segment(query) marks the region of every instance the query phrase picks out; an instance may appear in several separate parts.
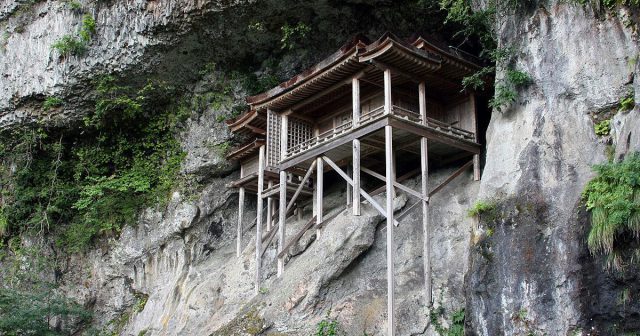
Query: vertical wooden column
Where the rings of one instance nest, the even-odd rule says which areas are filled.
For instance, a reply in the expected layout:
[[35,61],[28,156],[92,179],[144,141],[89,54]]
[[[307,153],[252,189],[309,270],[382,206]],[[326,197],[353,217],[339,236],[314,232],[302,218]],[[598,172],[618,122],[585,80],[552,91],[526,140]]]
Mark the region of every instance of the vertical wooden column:
[[[287,201],[287,176],[286,171],[280,171],[280,185],[279,208],[279,215],[278,238],[278,253],[282,252],[284,248],[285,240],[285,229]],[[284,269],[284,257],[280,257],[282,258],[278,258],[277,271],[277,275],[279,278],[282,274]]]
[[237,242],[236,247],[237,257],[240,257],[242,250],[243,219],[244,215],[245,192],[245,188],[240,186],[239,191],[239,203],[238,214],[237,237]]
[[[478,143],[478,133],[477,116],[476,99],[475,94],[471,93],[470,97],[472,113],[474,133],[475,137],[474,140]],[[479,181],[481,177],[480,162],[480,155],[476,153],[473,157],[473,171],[474,181]]]
[[[353,200],[352,204],[353,208],[353,215],[359,216],[361,212],[360,193],[360,139],[353,139],[352,164],[353,192],[352,194]],[[352,81],[352,108],[353,106],[352,125],[354,129],[360,125],[361,106],[360,95],[360,84],[359,79],[354,77]]]
[[258,178],[257,202],[256,235],[256,270],[255,289],[255,293],[258,294],[260,290],[261,276],[261,261],[262,239],[263,209],[263,202],[262,195],[264,184],[265,153],[264,145],[259,148]]
[[392,100],[391,79],[391,72],[389,69],[385,69],[384,72],[384,113],[388,115],[389,114],[391,114],[392,106]]
[[[273,211],[273,198],[268,196],[267,201],[267,207],[266,226],[266,230],[269,231],[272,229],[273,220],[272,219],[274,214]],[[273,186],[273,181],[269,179],[268,184],[268,189],[271,189]]]
[[393,205],[394,201],[393,196],[394,183],[393,172],[393,157],[392,153],[393,149],[392,142],[392,126],[385,126],[385,142],[386,164],[386,195],[387,231],[387,289],[388,300],[387,304],[388,324],[387,336],[395,336],[395,297],[394,292],[395,288],[394,267],[394,260],[395,248],[393,240],[394,238],[394,212]]
[[[285,243],[286,227],[286,215],[287,201],[286,197],[287,187],[287,171],[280,171],[280,179],[279,186],[280,190],[279,201],[279,216],[278,239],[278,252],[283,251]],[[288,148],[288,115],[282,115],[281,118],[281,159],[285,159]],[[284,258],[278,258],[277,272],[277,276],[280,277],[284,269]]]
[[[429,205],[428,201],[429,196],[428,163],[428,142],[427,138],[423,137],[421,139],[421,147],[420,151],[421,155],[421,169],[422,205],[423,237],[423,264],[424,268],[425,296],[427,305],[431,307],[432,301],[432,292],[431,285],[432,283],[430,255],[430,236],[429,213]],[[419,110],[423,125],[427,124],[426,96],[425,83],[421,82],[419,85]]]
[[322,158],[318,157],[316,160],[316,167],[317,171],[316,186],[316,225],[320,225],[323,221],[323,171],[324,171]]
[[[351,184],[347,183],[346,184],[346,202],[347,206],[351,205],[353,199],[352,190]],[[352,178],[352,170],[350,165],[347,165],[346,170],[346,174],[350,177]]]

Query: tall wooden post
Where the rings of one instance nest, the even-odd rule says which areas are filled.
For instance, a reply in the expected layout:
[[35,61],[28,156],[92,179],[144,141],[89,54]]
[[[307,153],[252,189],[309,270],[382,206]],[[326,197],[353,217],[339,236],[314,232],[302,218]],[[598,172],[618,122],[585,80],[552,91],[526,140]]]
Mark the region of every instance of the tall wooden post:
[[[352,156],[353,194],[352,192],[353,200],[352,204],[353,206],[353,215],[359,216],[361,212],[360,179],[360,139],[354,139],[352,143],[353,147]],[[359,79],[354,77],[352,81],[352,105],[353,109],[352,122],[353,128],[357,128],[360,124],[361,104],[360,97],[360,86]]]
[[[287,185],[287,175],[286,171],[280,171],[280,180],[279,185],[280,189],[279,202],[279,216],[278,239],[278,252],[280,252],[284,249],[286,230],[286,215],[287,201],[286,197]],[[285,159],[288,148],[288,115],[281,115],[281,126],[281,159]],[[284,257],[278,258],[277,275],[279,277],[281,276],[284,269]]]
[[393,168],[392,126],[385,126],[385,143],[386,165],[386,195],[387,231],[387,289],[388,300],[387,304],[388,324],[387,336],[395,336],[395,318],[394,314],[395,308],[395,297],[394,292],[395,288],[394,269],[394,260],[395,248],[393,240],[394,222],[394,210],[393,205],[394,201],[393,194],[394,187]]
[[316,158],[317,179],[316,177],[316,225],[320,225],[323,221],[323,162],[321,157]]
[[391,114],[392,110],[392,100],[391,79],[391,72],[389,69],[385,69],[384,72],[384,113],[388,115],[389,114]]
[[240,186],[239,191],[239,203],[238,214],[237,237],[237,242],[236,247],[237,257],[240,257],[242,250],[243,219],[244,215],[245,192],[245,188]]
[[[425,296],[427,305],[431,306],[432,302],[431,275],[430,248],[429,206],[428,200],[429,192],[428,167],[428,142],[427,138],[423,137],[421,139],[421,164],[422,198],[423,196],[422,205],[423,237],[423,262],[424,268]],[[419,85],[419,107],[422,124],[426,126],[427,122],[426,97],[425,83],[421,82]]]
[[255,289],[255,293],[258,294],[260,290],[261,276],[261,261],[262,239],[263,211],[263,201],[262,196],[264,184],[265,152],[264,144],[259,150],[258,179],[257,203],[256,236],[256,270]]
[[[267,201],[267,208],[266,225],[266,229],[267,231],[271,231],[273,222],[272,218],[274,214],[273,211],[273,198],[268,196]],[[271,189],[273,186],[273,181],[269,179],[268,184],[268,189]]]
[[[470,96],[471,107],[472,111],[474,134],[474,140],[478,143],[478,133],[477,116],[476,99],[475,94],[471,93]],[[481,177],[480,162],[480,155],[476,153],[473,157],[473,171],[474,181],[479,181]]]
[[[287,197],[286,193],[287,189],[287,175],[286,171],[280,171],[280,182],[279,215],[278,238],[278,253],[282,252],[284,248],[285,242],[285,229],[287,201]],[[277,275],[279,278],[282,274],[284,269],[284,257],[280,257],[282,258],[278,258]]]
[[[352,190],[351,184],[347,183],[346,184],[346,202],[347,206],[351,205],[353,199]],[[347,165],[346,170],[346,174],[350,177],[352,177],[351,165]]]

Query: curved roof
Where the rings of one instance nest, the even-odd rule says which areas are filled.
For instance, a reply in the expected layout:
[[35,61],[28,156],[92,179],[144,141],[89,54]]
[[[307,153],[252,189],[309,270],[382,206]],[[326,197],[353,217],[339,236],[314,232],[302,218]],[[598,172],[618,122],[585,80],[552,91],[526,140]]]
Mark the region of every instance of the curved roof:
[[386,33],[377,40],[371,43],[365,38],[359,35],[354,38],[343,46],[339,50],[311,68],[272,89],[258,95],[247,97],[247,103],[255,110],[261,110],[272,109],[277,111],[286,109],[320,92],[343,85],[355,75],[374,64],[380,64],[394,67],[405,73],[409,73],[418,77],[432,76],[459,82],[464,77],[476,71],[481,67],[480,63],[471,56],[454,48],[446,46],[434,39],[421,37],[409,40],[403,40],[390,33]]

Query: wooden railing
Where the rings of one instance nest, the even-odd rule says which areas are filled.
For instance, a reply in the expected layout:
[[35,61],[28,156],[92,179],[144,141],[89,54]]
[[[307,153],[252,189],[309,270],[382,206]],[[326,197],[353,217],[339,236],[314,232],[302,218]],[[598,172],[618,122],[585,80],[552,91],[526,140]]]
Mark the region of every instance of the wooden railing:
[[[422,125],[440,132],[454,136],[464,140],[474,141],[475,137],[474,133],[451,125],[447,123],[428,117],[424,124],[420,114],[411,110],[393,105],[390,113],[395,116],[417,124]],[[328,131],[322,133],[298,144],[288,149],[285,155],[285,159],[291,157],[306,151],[316,146],[326,142],[343,134],[347,133],[353,129],[353,121],[349,120]],[[358,127],[372,122],[383,116],[385,112],[384,105],[366,112],[360,116]]]

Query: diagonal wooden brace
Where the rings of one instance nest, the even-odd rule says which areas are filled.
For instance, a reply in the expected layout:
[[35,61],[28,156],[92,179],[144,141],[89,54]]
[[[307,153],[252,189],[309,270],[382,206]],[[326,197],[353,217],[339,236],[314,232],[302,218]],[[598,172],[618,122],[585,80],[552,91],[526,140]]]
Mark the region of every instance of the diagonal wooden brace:
[[[321,158],[328,164],[348,183],[353,187],[353,180],[342,170],[335,164],[332,160],[325,156]],[[384,208],[380,205],[367,193],[361,189],[360,194],[377,210],[386,218],[387,217],[387,213]],[[397,226],[398,222],[394,220],[394,225]],[[390,210],[393,211],[393,209]]]

